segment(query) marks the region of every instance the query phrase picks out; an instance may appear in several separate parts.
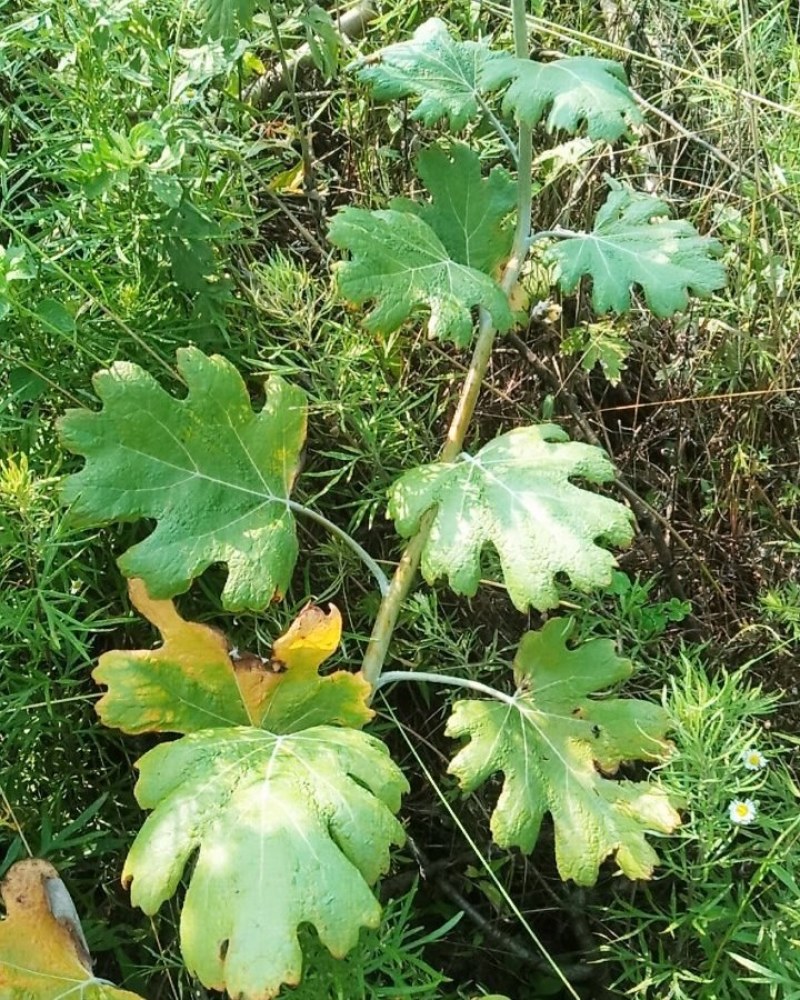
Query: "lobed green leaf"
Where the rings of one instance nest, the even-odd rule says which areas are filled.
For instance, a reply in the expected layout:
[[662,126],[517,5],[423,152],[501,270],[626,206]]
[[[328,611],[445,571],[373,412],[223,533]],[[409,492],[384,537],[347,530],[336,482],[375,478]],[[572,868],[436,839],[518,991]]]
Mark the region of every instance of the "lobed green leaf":
[[429,332],[433,336],[465,347],[472,338],[473,324],[470,306],[482,306],[490,313],[498,330],[509,330],[513,320],[506,296],[498,284],[486,274],[452,258],[441,239],[426,221],[411,212],[394,209],[371,211],[349,207],[338,212],[330,224],[329,235],[331,242],[350,253],[351,259],[337,264],[338,284],[343,297],[358,305],[373,300],[376,304],[365,320],[366,328],[380,332],[391,332],[411,316],[416,308],[423,306],[430,309]]
[[169,598],[187,589],[193,579],[213,563],[226,563],[229,575],[221,598],[228,609],[260,609],[287,588],[298,550],[293,517],[287,503],[305,436],[306,406],[304,393],[275,376],[265,383],[266,400],[260,413],[254,415],[244,382],[231,364],[219,356],[208,357],[195,348],[178,350],[178,369],[189,389],[184,400],[173,397],[139,366],[121,362],[95,376],[94,386],[103,403],[101,411],[71,410],[58,422],[64,446],[86,458],[85,468],[66,479],[63,494],[76,524],[93,525],[149,518],[157,520],[156,530],[117,560],[124,575],[143,579],[152,598]]
[[511,249],[514,226],[511,214],[516,204],[516,185],[506,170],[500,167],[493,168],[487,177],[482,177],[480,156],[465,145],[456,143],[448,150],[433,145],[422,151],[418,157],[417,171],[431,196],[430,203],[396,198],[391,207],[415,213],[427,223],[439,238],[453,260],[490,275],[507,259]]
[[525,633],[514,662],[517,691],[509,702],[472,700],[456,702],[445,731],[450,737],[468,737],[468,742],[456,755],[449,768],[466,792],[476,790],[498,771],[504,775],[503,787],[490,821],[494,838],[501,847],[517,847],[528,854],[537,843],[543,818],[550,812],[554,824],[556,859],[560,876],[582,885],[594,885],[602,862],[613,853],[622,872],[632,879],[649,878],[658,859],[646,836],[648,832],[671,833],[681,820],[663,789],[648,781],[611,780],[623,760],[660,760],[667,752],[668,715],[660,706],[635,699],[592,699],[589,695],[628,678],[633,670],[630,661],[617,657],[611,640],[592,640],[571,651],[566,644],[573,622],[552,618],[541,631]]
[[385,47],[371,57],[356,64],[358,78],[369,85],[378,99],[398,99],[413,96],[421,99],[411,116],[431,126],[445,117],[453,130],[459,130],[478,114],[480,103],[480,76],[482,67],[490,55],[490,49],[485,44],[459,41],[451,36],[444,22],[437,18],[431,18],[418,28],[410,40]]
[[563,130],[573,134],[585,123],[589,139],[614,142],[629,130],[630,125],[641,122],[641,115],[628,86],[625,71],[618,62],[590,57],[570,57],[547,63],[523,60],[501,52],[485,63],[481,81],[486,90],[498,90],[509,84],[503,99],[503,110],[532,127],[544,120],[549,131]]
[[482,112],[484,97],[504,89],[503,111],[533,127],[545,118],[548,129],[575,133],[585,124],[590,138],[613,142],[642,119],[621,64],[592,57],[569,57],[546,64],[491,50],[487,44],[454,39],[444,22],[434,17],[422,25],[408,41],[389,46],[355,65],[358,78],[369,85],[378,99],[419,98],[419,103],[411,116],[431,126],[444,117],[452,129],[459,130]]
[[429,583],[446,574],[455,593],[475,595],[481,578],[481,555],[484,545],[491,543],[500,557],[504,580],[513,604],[522,612],[533,606],[542,611],[559,603],[557,576],[563,572],[580,590],[609,584],[616,560],[597,540],[623,545],[632,539],[631,513],[618,502],[576,486],[569,481],[576,476],[592,483],[604,483],[614,478],[613,467],[601,449],[568,440],[567,435],[553,424],[518,428],[500,436],[472,456],[463,453],[456,462],[428,464],[405,473],[391,488],[388,512],[402,537],[414,536],[426,511],[435,509],[431,531],[422,556],[422,571]]
[[202,20],[204,34],[211,39],[231,40],[250,27],[256,5],[254,0],[197,0],[197,11]]
[[647,304],[656,316],[667,317],[687,308],[690,292],[706,298],[726,283],[724,266],[713,258],[721,253],[721,246],[716,240],[700,236],[688,221],[669,219],[670,209],[662,200],[615,184],[597,216],[593,230],[565,238],[548,249],[544,259],[557,264],[557,279],[563,291],[571,293],[584,275],[592,277],[592,305],[596,312],[626,312],[631,306],[631,287],[641,286]]

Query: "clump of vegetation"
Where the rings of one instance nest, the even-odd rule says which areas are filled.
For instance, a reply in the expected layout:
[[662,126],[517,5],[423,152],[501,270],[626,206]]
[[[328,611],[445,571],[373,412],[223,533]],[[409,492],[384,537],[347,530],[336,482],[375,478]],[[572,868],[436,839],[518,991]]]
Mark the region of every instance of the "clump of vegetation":
[[667,693],[677,753],[661,770],[662,781],[681,797],[691,818],[664,850],[664,866],[652,887],[625,887],[599,915],[610,939],[603,952],[614,958],[616,984],[625,995],[682,998],[789,996],[800,980],[796,942],[800,923],[796,871],[800,848],[800,820],[797,813],[798,789],[793,773],[795,741],[769,731],[779,700],[747,679],[746,670],[710,677],[702,649],[683,652]]

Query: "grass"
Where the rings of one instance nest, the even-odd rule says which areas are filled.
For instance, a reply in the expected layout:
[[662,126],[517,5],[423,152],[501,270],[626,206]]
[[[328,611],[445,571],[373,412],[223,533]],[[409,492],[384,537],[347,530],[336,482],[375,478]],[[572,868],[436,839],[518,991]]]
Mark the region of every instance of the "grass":
[[[656,996],[669,1000],[709,1000],[713,998],[796,997],[800,988],[800,971],[796,945],[800,922],[796,876],[800,852],[800,820],[796,809],[800,792],[794,777],[795,741],[770,731],[779,700],[748,678],[747,670],[712,675],[704,661],[706,650],[685,650],[667,689],[667,703],[674,722],[675,755],[660,771],[661,780],[683,804],[689,818],[676,838],[661,846],[664,864],[653,886],[622,886],[597,914],[610,941],[602,950],[619,971],[614,984],[624,996]],[[730,822],[729,811],[732,801],[754,802],[756,814],[752,824],[738,827]],[[763,769],[748,771],[742,761],[744,751],[758,748],[766,759]]]
[[[798,628],[797,491],[800,360],[797,238],[800,233],[800,115],[794,100],[800,56],[794,3],[670,0],[615,20],[594,4],[534,4],[536,46],[622,57],[638,90],[669,117],[648,114],[643,146],[629,153],[571,147],[541,166],[538,225],[584,225],[608,171],[662,194],[725,244],[730,288],[673,323],[656,324],[642,312],[605,328],[592,323],[581,299],[564,301],[561,316],[523,332],[542,365],[534,370],[511,342],[498,345],[470,443],[545,415],[575,430],[570,398],[652,510],[608,595],[564,598],[584,634],[609,635],[642,664],[634,689],[656,699],[665,685],[678,751],[660,777],[687,805],[683,834],[658,845],[665,862],[651,888],[606,878],[588,895],[558,882],[547,838],[532,860],[500,853],[487,840],[493,790],[464,802],[443,772],[453,746],[442,734],[448,702],[414,684],[396,701],[410,743],[392,729],[385,710],[377,724],[412,779],[407,825],[438,874],[418,892],[400,891],[381,931],[366,935],[343,966],[323,955],[297,997],[472,997],[485,985],[520,1000],[547,995],[788,998],[800,994],[797,942],[795,703],[774,696],[793,685]],[[317,505],[392,568],[401,548],[384,519],[385,489],[402,471],[435,455],[463,375],[464,355],[430,343],[412,326],[388,338],[369,337],[331,293],[323,222],[340,203],[379,204],[411,184],[413,153],[427,136],[402,110],[376,106],[343,74],[300,78],[294,107],[285,93],[260,113],[241,99],[248,83],[278,52],[267,18],[257,22],[247,54],[207,50],[197,9],[179,1],[0,0],[0,578],[0,875],[29,849],[59,866],[79,907],[99,971],[152,999],[201,995],[179,961],[176,906],[169,904],[152,922],[132,909],[118,883],[121,860],[142,819],[132,795],[133,763],[148,741],[124,742],[94,721],[91,665],[105,648],[150,643],[152,634],[128,614],[123,582],[111,558],[137,537],[137,527],[76,532],[58,501],[58,481],[75,466],[54,440],[54,419],[68,406],[95,405],[90,375],[120,358],[142,364],[175,393],[174,348],[190,342],[233,360],[257,398],[264,376],[279,372],[304,387],[311,399],[309,447],[297,498]],[[394,665],[493,677],[532,620],[511,611],[501,587],[490,580],[471,603],[458,601],[443,587],[421,589],[407,604],[393,648]],[[181,604],[262,653],[310,595],[347,609],[344,662],[358,662],[376,606],[376,592],[347,548],[304,523],[300,543],[313,557],[296,576],[286,602],[258,616],[219,613],[219,573],[210,572]],[[526,923],[562,963],[600,957],[595,986],[575,983],[571,993],[529,962],[516,973],[497,935],[534,949]],[[436,5],[468,37],[509,33],[505,6]],[[397,41],[433,12],[428,4],[388,5],[364,45]],[[314,168],[312,197],[286,180],[302,161],[305,122],[311,122]],[[758,823],[732,829],[726,807],[735,795],[758,800]],[[756,740],[770,759],[764,773],[744,774],[737,755]],[[277,9],[287,48],[303,40],[299,9]],[[477,911],[453,926],[453,888]],[[404,852],[394,872],[408,886],[419,864]],[[620,358],[626,366],[609,380],[592,358]],[[489,137],[475,137],[488,158],[495,152]]]

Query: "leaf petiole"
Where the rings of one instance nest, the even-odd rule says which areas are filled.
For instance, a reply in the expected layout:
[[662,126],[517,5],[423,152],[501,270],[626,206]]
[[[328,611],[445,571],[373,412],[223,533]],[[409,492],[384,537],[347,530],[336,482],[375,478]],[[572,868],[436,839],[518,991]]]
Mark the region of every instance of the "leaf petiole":
[[476,100],[481,110],[495,130],[505,146],[515,166],[517,166],[519,157],[517,147],[515,143],[500,119],[495,114],[480,94],[476,94]]
[[357,555],[372,574],[383,597],[389,592],[389,580],[383,571],[377,563],[362,546],[343,529],[318,512],[288,498],[285,502],[287,507],[295,513],[307,517],[324,527],[330,532],[339,538]]
[[517,707],[517,700],[515,696],[509,695],[481,682],[459,676],[420,671],[386,671],[378,678],[375,684],[376,690],[390,683],[407,681],[416,682],[428,682],[473,690],[513,707]]
[[549,239],[557,239],[581,237],[588,235],[584,232],[565,229],[557,226],[554,230],[545,230],[534,233],[528,238],[528,246],[530,247],[536,243]]

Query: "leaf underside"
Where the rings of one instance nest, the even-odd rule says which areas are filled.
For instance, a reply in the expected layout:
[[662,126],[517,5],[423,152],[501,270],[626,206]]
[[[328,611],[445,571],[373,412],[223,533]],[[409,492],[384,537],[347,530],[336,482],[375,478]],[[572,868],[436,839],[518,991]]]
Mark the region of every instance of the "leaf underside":
[[294,520],[286,502],[294,480],[305,435],[306,407],[304,394],[275,375],[265,383],[266,401],[260,413],[254,415],[244,382],[231,364],[219,356],[208,357],[195,348],[178,350],[178,370],[189,388],[184,400],[169,395],[146,371],[131,363],[118,363],[95,376],[94,385],[104,407],[98,412],[71,410],[60,420],[59,431],[66,447],[87,459],[84,469],[68,478],[63,491],[76,523],[88,526],[150,517],[158,522],[154,532],[119,558],[120,568],[127,577],[142,577],[153,598],[168,598],[182,592],[212,563],[227,563],[228,578],[221,598],[226,609],[260,609],[287,588],[297,554]]
[[250,725],[280,734],[324,724],[360,727],[374,715],[367,703],[371,688],[361,675],[339,670],[320,678],[317,668],[337,649],[341,636],[341,615],[333,606],[328,614],[310,604],[273,646],[272,657],[266,662],[254,654],[232,653],[222,633],[206,625],[184,621],[170,601],[151,600],[142,581],[132,580],[129,587],[133,605],[160,630],[164,643],[159,648],[132,651],[114,650],[102,655],[92,677],[109,688],[95,707],[104,724],[130,733],[163,732],[190,733],[212,728]]
[[218,729],[196,733],[152,749],[140,761],[136,794],[141,807],[152,811],[135,841],[125,865],[123,881],[131,884],[132,902],[151,915],[174,893],[190,859],[197,851],[181,915],[181,947],[186,966],[206,986],[248,1000],[275,997],[283,984],[298,984],[303,969],[297,930],[300,924],[310,923],[333,955],[341,958],[355,945],[361,927],[377,927],[381,908],[369,888],[388,867],[390,845],[403,843],[404,832],[394,815],[408,786],[381,741],[356,730],[320,726],[280,737],[254,728]]
[[613,480],[613,467],[600,449],[568,440],[567,435],[553,424],[519,428],[494,439],[473,457],[464,454],[453,463],[438,462],[409,471],[391,488],[388,512],[402,537],[414,536],[426,511],[436,509],[431,531],[422,556],[422,571],[429,583],[446,574],[454,592],[474,596],[481,578],[481,551],[489,543],[497,550],[511,601],[522,612],[532,606],[542,611],[559,603],[558,574],[565,573],[579,590],[608,585],[615,562],[613,555],[597,543],[598,539],[625,546],[632,538],[631,514],[622,504],[572,484],[573,476],[597,484]]
[[660,760],[670,748],[665,741],[669,718],[660,706],[634,699],[591,699],[589,695],[626,679],[632,671],[631,662],[617,657],[612,640],[592,640],[571,651],[566,644],[573,624],[568,620],[550,619],[542,630],[524,635],[514,664],[517,689],[512,704],[474,700],[457,702],[445,729],[448,736],[469,738],[467,743],[455,756],[449,768],[466,792],[474,791],[498,771],[504,775],[502,790],[490,822],[494,838],[502,848],[516,846],[528,854],[536,844],[544,816],[550,812],[554,826],[556,859],[560,876],[582,885],[594,885],[602,862],[613,853],[622,872],[632,879],[649,878],[658,856],[646,839],[647,832],[671,833],[681,820],[664,791],[650,781],[611,780],[624,760]]
[[638,285],[642,290],[648,306],[656,316],[667,317],[687,308],[690,292],[706,298],[726,283],[724,266],[713,258],[722,251],[717,240],[700,236],[689,221],[668,219],[670,208],[658,198],[615,185],[598,213],[592,231],[564,239],[548,249],[544,259],[557,264],[557,279],[564,293],[573,291],[584,275],[592,278],[592,305],[595,312],[626,312],[631,306],[631,288]]

